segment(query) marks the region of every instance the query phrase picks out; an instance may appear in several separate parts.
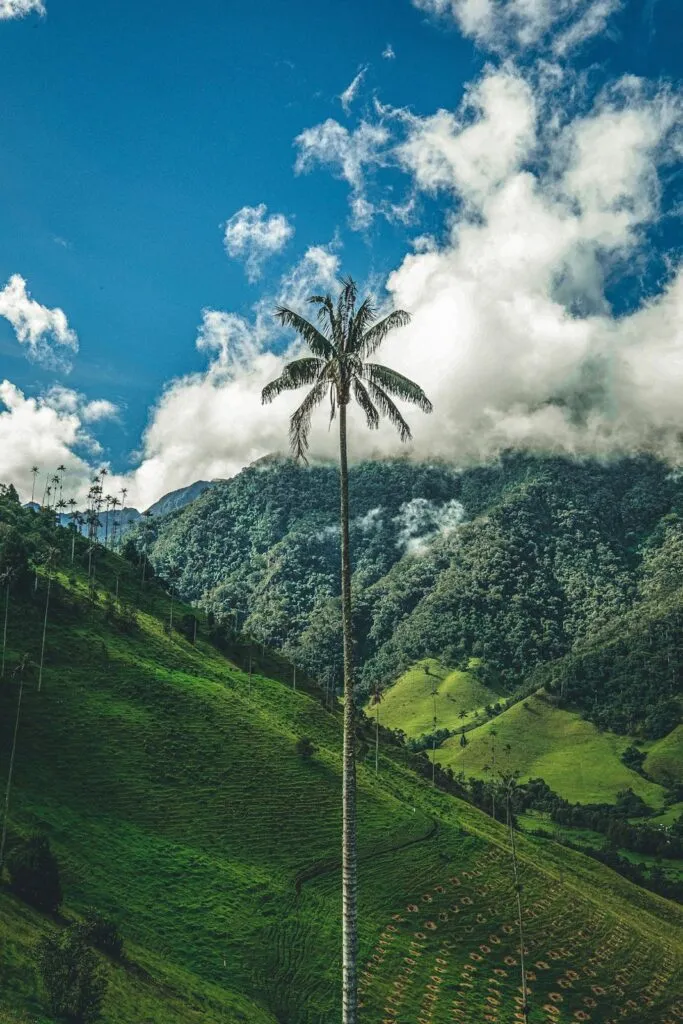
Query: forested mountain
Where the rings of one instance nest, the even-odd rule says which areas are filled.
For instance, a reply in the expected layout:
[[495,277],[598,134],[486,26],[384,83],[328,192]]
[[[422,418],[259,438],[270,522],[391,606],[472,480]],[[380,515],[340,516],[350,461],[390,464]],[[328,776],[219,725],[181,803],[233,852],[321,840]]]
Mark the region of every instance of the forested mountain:
[[[601,462],[510,453],[494,464],[459,471],[446,464],[402,460],[363,462],[351,471],[351,495],[357,659],[364,691],[389,685],[415,660],[431,656],[457,667],[473,656],[481,659],[480,678],[511,691],[544,669],[538,680],[556,682],[559,700],[571,702],[602,726],[658,737],[678,722],[682,654],[680,640],[683,563],[683,483],[666,465],[646,456]],[[335,466],[303,467],[283,458],[269,458],[216,485],[183,510],[147,524],[135,535],[162,577],[172,575],[183,598],[196,602],[263,644],[284,648],[291,658],[331,687],[340,679],[338,489]]]

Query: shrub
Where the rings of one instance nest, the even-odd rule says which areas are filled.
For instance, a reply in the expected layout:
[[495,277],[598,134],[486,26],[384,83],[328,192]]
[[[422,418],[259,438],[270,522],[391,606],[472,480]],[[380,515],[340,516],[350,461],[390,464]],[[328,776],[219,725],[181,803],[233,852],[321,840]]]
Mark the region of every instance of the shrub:
[[77,934],[89,945],[93,946],[109,956],[116,958],[120,957],[123,951],[123,940],[116,922],[112,921],[96,910],[89,910],[86,914],[82,923],[76,927]]
[[296,753],[304,760],[310,760],[316,752],[317,747],[309,737],[305,736],[299,739],[296,744]]
[[76,928],[44,937],[37,945],[37,962],[52,1012],[74,1024],[91,1024],[101,1019],[101,1009],[107,984],[96,954],[90,949]]
[[40,910],[53,913],[57,911],[62,901],[62,895],[58,863],[50,848],[48,839],[43,836],[34,836],[19,841],[11,850],[7,859],[7,867],[12,891],[26,902]]

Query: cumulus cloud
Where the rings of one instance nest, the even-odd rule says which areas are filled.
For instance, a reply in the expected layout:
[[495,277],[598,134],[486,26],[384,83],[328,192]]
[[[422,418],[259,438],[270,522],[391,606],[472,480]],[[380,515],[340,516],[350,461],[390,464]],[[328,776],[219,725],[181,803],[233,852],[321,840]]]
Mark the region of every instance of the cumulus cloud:
[[548,49],[557,57],[561,57],[603,31],[609,19],[621,6],[623,0],[412,0],[415,7],[437,17],[453,18],[464,34],[474,39],[480,46],[498,52],[538,47]]
[[282,213],[267,215],[267,206],[263,202],[255,207],[245,206],[239,210],[226,222],[224,237],[225,248],[229,256],[245,261],[247,277],[252,282],[256,281],[260,276],[264,262],[271,256],[281,251],[294,234],[294,228]]
[[350,131],[332,118],[323,123],[307,129],[294,140],[298,150],[295,166],[296,173],[306,173],[317,165],[329,167],[338,177],[350,184],[352,192],[350,200],[352,226],[359,229],[368,227],[372,220],[375,208],[365,195],[368,170],[385,162],[385,150],[390,138],[389,130],[381,124],[372,124],[363,120],[355,130]]
[[346,89],[339,96],[343,109],[346,114],[350,114],[351,108],[368,69],[368,65],[364,65],[360,69]]
[[[60,386],[49,389],[43,396],[29,397],[10,381],[5,380],[0,383],[0,480],[14,484],[25,501],[31,497],[32,481],[31,467],[35,465],[39,467],[41,488],[47,476],[52,475],[61,464],[65,466],[65,495],[83,501],[86,495],[92,470],[92,460],[101,453],[101,447],[85,425],[102,419],[106,406],[106,415],[113,415],[113,405],[103,400],[88,401],[81,393]],[[42,496],[42,490],[38,489],[35,496]]]
[[45,14],[45,8],[42,0],[0,0],[0,21],[21,18],[31,13]]
[[[488,457],[509,446],[589,454],[652,450],[673,459],[680,458],[679,435],[683,426],[678,397],[683,386],[683,270],[679,268],[663,291],[634,312],[614,317],[604,292],[612,267],[622,271],[640,251],[647,227],[658,219],[660,208],[659,166],[680,158],[681,98],[664,89],[654,93],[641,82],[626,78],[596,98],[592,111],[575,119],[535,121],[532,95],[514,87],[517,130],[511,131],[508,102],[481,108],[477,123],[503,140],[492,169],[478,160],[479,148],[461,142],[476,126],[461,127],[458,117],[439,125],[439,160],[412,163],[412,171],[422,187],[449,189],[468,200],[453,217],[447,242],[407,256],[387,284],[395,304],[413,312],[413,322],[395,338],[390,357],[397,368],[417,377],[435,403],[433,418],[415,420],[415,452],[461,459]],[[483,92],[498,96],[510,88],[506,70],[487,71],[490,81]],[[412,135],[432,130],[430,123],[410,126]],[[545,159],[534,164],[532,157],[540,146]]]
[[74,353],[78,351],[78,341],[75,332],[69,327],[66,315],[61,308],[51,309],[42,305],[29,296],[25,279],[18,274],[13,274],[0,293],[0,315],[6,318],[13,327],[18,341],[25,346],[28,358],[54,367],[67,368],[69,364],[66,352]]
[[[381,358],[423,385],[435,406],[431,417],[407,410],[415,438],[408,450],[416,457],[443,457],[458,465],[493,457],[508,447],[599,456],[648,450],[675,461],[681,458],[683,371],[683,269],[675,268],[662,291],[631,312],[614,315],[605,291],[612,274],[623,272],[642,252],[647,230],[661,216],[660,168],[681,159],[681,97],[627,77],[604,91],[575,117],[567,107],[565,92],[540,88],[505,65],[487,69],[467,93],[460,110],[420,118],[404,114],[388,117],[394,135],[382,135],[385,156],[404,169],[416,194],[439,192],[446,204],[446,236],[422,236],[386,282],[392,304],[412,312],[412,323],[388,338]],[[198,342],[211,359],[207,371],[172,383],[154,410],[133,484],[142,507],[163,492],[200,477],[227,476],[264,454],[286,449],[288,419],[300,396],[289,394],[263,409],[259,391],[298,350],[295,342],[284,350],[270,318],[272,303],[259,305],[250,321],[225,313],[205,314]],[[339,268],[335,248],[311,249],[280,287],[302,303],[308,291],[333,287]],[[395,454],[401,447],[388,424],[371,434],[354,411],[350,419],[351,449],[355,458]],[[311,439],[313,457],[336,457],[336,436],[323,412],[315,420]],[[354,193],[354,172],[346,177]]]
[[406,140],[396,149],[400,164],[413,175],[418,188],[432,192],[445,188],[458,191],[467,201],[477,204],[512,174],[531,153],[535,139],[536,108],[531,87],[519,74],[504,67],[499,72],[489,74],[467,91],[459,112],[440,110],[428,117],[420,118],[398,111],[408,128]]

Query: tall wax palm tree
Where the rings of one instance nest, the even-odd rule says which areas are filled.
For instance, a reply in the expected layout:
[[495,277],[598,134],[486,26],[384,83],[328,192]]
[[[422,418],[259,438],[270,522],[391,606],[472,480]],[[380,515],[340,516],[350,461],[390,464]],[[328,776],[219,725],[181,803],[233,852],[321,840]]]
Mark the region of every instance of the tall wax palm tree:
[[280,305],[274,314],[282,325],[295,329],[311,354],[290,362],[279,377],[263,388],[262,403],[270,403],[283,392],[310,385],[310,390],[291,418],[289,436],[294,456],[305,461],[313,411],[328,397],[330,402],[330,420],[339,417],[339,441],[342,609],[344,673],[342,889],[342,972],[343,1024],[355,1024],[358,1020],[357,955],[357,886],[355,720],[349,531],[347,408],[353,399],[360,407],[370,429],[376,429],[383,414],[395,426],[403,443],[411,438],[410,428],[394,402],[394,398],[417,405],[423,412],[431,412],[431,404],[419,386],[388,367],[369,361],[392,329],[406,325],[410,318],[408,313],[397,310],[380,319],[369,297],[357,306],[357,287],[351,278],[345,280],[336,304],[329,295],[314,295],[309,302],[318,307],[317,326],[295,311]]

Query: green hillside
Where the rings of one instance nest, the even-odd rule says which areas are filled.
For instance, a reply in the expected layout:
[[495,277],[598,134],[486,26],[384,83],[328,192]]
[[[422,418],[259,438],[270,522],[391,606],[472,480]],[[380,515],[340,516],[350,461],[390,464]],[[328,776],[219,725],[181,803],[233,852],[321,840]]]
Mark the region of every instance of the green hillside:
[[[435,659],[425,659],[406,671],[383,696],[380,705],[380,722],[389,729],[401,729],[410,737],[416,737],[433,732],[433,720],[436,715],[437,728],[457,729],[475,720],[483,711],[486,705],[496,701],[501,695],[478,680],[475,666],[469,671],[450,671]],[[366,711],[373,714],[370,704]]]
[[468,745],[463,749],[457,736],[446,741],[435,753],[438,763],[477,777],[487,778],[486,766],[492,767],[494,742],[497,768],[519,772],[522,779],[543,778],[552,790],[571,802],[592,803],[613,803],[619,791],[629,786],[652,807],[661,807],[665,794],[663,788],[627,768],[621,761],[621,753],[631,742],[628,738],[601,731],[575,713],[556,708],[537,694],[514,705],[493,720],[467,733]]
[[683,785],[683,725],[679,725],[670,733],[650,746],[644,765],[646,772],[664,785]]
[[[209,644],[202,624],[197,646],[164,628],[170,598],[151,587],[141,593],[138,568],[108,553],[98,557],[96,602],[87,602],[85,543],[78,542],[75,569],[70,568],[68,536],[39,527],[30,543],[52,539],[61,550],[59,577],[53,582],[42,693],[37,692],[35,670],[26,679],[11,807],[11,837],[36,829],[48,835],[62,867],[66,920],[93,906],[120,919],[128,959],[106,967],[111,981],[103,1018],[110,1024],[222,1024],[226,1022],[322,1024],[339,1016],[340,721],[313,696],[257,674],[252,679]],[[415,776],[400,748],[386,747],[376,776],[371,755],[359,770],[361,941],[364,1022],[492,1020],[505,1024],[519,1018],[519,974],[508,841],[505,828]],[[664,1023],[683,1007],[683,909],[631,885],[602,866],[540,839],[519,838],[533,1024],[549,1020],[609,1022],[616,1016]],[[29,910],[6,892],[0,893],[0,1019],[16,1024],[51,1022],[33,968],[32,945],[40,933],[63,925]],[[7,663],[11,672],[24,652],[38,658],[47,585],[43,567],[36,592],[30,580],[10,601]],[[5,779],[18,689],[11,676],[0,689],[0,782]],[[318,749],[309,763],[295,751],[300,736],[311,735]],[[5,505],[0,514],[26,527],[26,516]],[[112,599],[117,576],[122,603]]]

